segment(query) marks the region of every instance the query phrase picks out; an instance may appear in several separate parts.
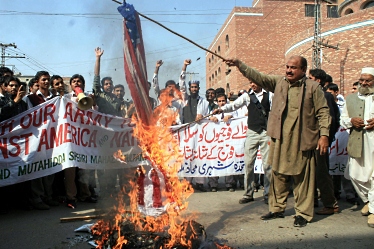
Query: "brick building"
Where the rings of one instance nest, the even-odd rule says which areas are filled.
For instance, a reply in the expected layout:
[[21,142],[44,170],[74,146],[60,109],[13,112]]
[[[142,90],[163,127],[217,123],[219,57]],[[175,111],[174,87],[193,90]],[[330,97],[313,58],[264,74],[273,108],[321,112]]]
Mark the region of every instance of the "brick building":
[[[307,1],[295,0],[253,0],[252,7],[235,7],[231,12],[210,46],[209,49],[226,58],[238,58],[261,72],[269,74],[284,74],[284,64],[291,55],[301,55],[307,58],[310,69],[312,62],[313,41],[314,29],[314,0]],[[361,67],[374,66],[373,56],[374,48],[374,7],[374,0],[330,0],[331,3],[321,2],[321,37],[324,43],[336,46],[340,49],[328,48],[323,48],[321,68],[333,77],[335,83],[339,85],[343,95],[348,94],[352,83],[358,80]],[[207,88],[229,87],[235,93],[241,89],[248,89],[248,80],[241,75],[236,68],[226,74],[226,65],[217,57],[207,52],[206,57],[206,81]]]

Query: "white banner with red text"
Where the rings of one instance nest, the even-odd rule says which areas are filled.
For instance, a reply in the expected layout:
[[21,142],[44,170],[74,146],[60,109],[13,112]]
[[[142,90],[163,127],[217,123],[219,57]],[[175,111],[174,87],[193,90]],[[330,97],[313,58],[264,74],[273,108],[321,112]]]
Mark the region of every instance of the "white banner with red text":
[[[176,136],[180,144],[181,152],[184,156],[184,162],[178,173],[179,177],[199,177],[222,176],[244,174],[245,167],[244,158],[244,146],[246,137],[247,125],[247,117],[232,119],[227,123],[223,122],[217,123],[206,121],[189,126],[185,129],[179,130]],[[261,157],[260,152],[258,152],[254,168],[255,173],[263,173]]]
[[[143,159],[136,140],[132,135],[133,129],[129,119],[125,119],[109,115],[105,115],[91,109],[84,111],[77,108],[77,104],[69,99],[64,98],[55,98],[5,121],[0,124],[0,186],[3,186],[37,178],[55,173],[65,168],[74,166],[86,169],[100,169],[130,167],[137,166]],[[126,155],[124,161],[114,158],[113,154],[119,150]]]
[[[77,108],[77,104],[69,99],[63,97],[53,99],[5,121],[0,124],[0,187],[41,177],[55,173],[69,167],[77,167],[87,169],[103,169],[135,167],[145,162],[136,139],[132,136],[133,132],[133,125],[130,120],[100,113],[94,110],[88,110],[84,111]],[[180,129],[174,134],[180,143],[180,152],[184,154],[185,160],[179,172],[179,177],[200,177],[244,174],[244,145],[246,133],[246,117],[234,119],[227,123],[222,122],[218,124],[208,121],[186,127],[176,126],[171,129]],[[255,166],[255,173],[262,173],[260,152],[258,154]],[[119,151],[116,157],[112,156]]]
[[344,175],[344,172],[348,162],[349,156],[347,151],[347,147],[349,135],[349,131],[342,127],[341,128],[340,126],[338,131],[335,135],[335,141],[331,144],[329,158],[329,169],[330,175]]

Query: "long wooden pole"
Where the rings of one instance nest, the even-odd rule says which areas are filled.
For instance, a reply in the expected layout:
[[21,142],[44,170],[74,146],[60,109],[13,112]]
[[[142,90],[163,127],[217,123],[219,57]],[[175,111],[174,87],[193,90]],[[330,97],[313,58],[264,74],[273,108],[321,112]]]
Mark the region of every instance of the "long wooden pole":
[[[155,23],[160,26],[172,33],[184,39],[198,47],[205,51],[210,53],[218,57],[224,61],[226,61],[226,59],[220,55],[210,50],[205,48],[191,40],[184,36],[172,30],[160,23],[138,12],[137,12],[139,15],[148,20]],[[122,3],[116,0],[111,0],[114,2],[119,3],[117,4],[122,4]]]

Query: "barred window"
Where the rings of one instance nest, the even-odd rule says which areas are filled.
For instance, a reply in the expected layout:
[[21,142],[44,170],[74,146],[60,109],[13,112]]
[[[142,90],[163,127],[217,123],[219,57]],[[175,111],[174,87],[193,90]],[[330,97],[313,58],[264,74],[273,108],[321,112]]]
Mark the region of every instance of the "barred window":
[[308,17],[314,17],[315,11],[315,5],[313,4],[305,4],[305,16]]
[[327,5],[327,18],[338,18],[339,16],[338,12],[337,9],[338,11],[338,6],[336,5]]

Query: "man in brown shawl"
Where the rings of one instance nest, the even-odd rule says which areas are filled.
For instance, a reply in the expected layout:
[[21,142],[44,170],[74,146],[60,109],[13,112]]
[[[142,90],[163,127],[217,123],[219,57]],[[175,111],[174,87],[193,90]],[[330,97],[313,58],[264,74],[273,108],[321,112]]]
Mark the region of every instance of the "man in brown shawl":
[[302,227],[313,219],[314,197],[316,153],[325,154],[328,148],[328,140],[331,118],[324,94],[318,83],[307,78],[305,74],[307,69],[307,60],[300,56],[292,56],[287,62],[285,76],[264,75],[237,59],[226,60],[226,64],[230,66],[236,66],[244,76],[263,88],[274,93],[272,109],[269,114],[267,132],[271,139],[268,163],[273,169],[269,193],[269,213],[260,218],[266,220],[277,218],[283,218],[290,187],[293,179],[293,186],[295,203],[294,207],[296,214],[293,226]]

